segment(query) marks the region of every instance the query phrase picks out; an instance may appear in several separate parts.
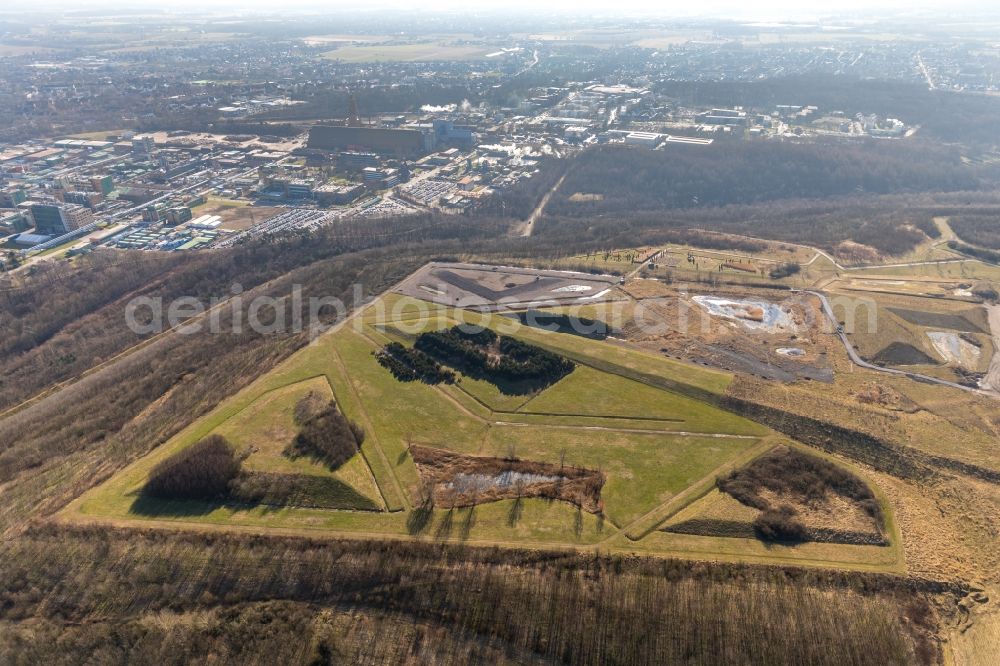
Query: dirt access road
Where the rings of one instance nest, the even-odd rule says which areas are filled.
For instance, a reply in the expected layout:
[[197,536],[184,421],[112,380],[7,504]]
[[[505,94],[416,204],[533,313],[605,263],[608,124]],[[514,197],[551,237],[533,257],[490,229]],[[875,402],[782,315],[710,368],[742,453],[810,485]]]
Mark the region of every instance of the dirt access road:
[[[902,370],[874,365],[863,360],[857,353],[843,328],[838,321],[829,301],[825,295],[817,291],[805,291],[821,299],[824,312],[842,342],[851,361],[859,367],[883,373],[904,376],[917,381],[946,386],[995,398],[1000,397],[999,392],[963,385],[926,375]],[[993,306],[990,310],[991,327],[995,335],[1000,329],[1000,308]],[[993,377],[1000,381],[1000,361],[996,352],[994,354],[987,377]],[[994,341],[1000,340],[995,336]]]
[[562,184],[566,177],[565,173],[542,198],[537,206],[532,212],[528,218],[527,222],[521,234],[522,237],[529,237],[532,235],[536,221],[540,218],[548,202]]
[[1000,394],[1000,304],[987,306],[988,319],[993,340],[994,353],[987,373],[980,384],[981,388],[995,392]]

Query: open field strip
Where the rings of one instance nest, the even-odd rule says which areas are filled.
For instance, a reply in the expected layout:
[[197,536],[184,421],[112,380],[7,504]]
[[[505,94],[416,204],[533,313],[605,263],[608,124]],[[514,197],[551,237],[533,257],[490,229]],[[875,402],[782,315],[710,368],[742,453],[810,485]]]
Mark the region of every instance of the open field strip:
[[547,430],[542,438],[533,428],[499,426],[491,429],[482,452],[469,452],[497,456],[507,455],[509,451],[521,459],[538,460],[605,471],[607,478],[602,494],[608,519],[616,526],[624,525],[676,494],[717,467],[720,460],[725,460],[752,446],[757,441],[726,438],[675,437],[666,434],[611,431]]
[[[592,431],[606,431],[642,434],[663,434],[678,437],[726,438],[739,439],[758,439],[757,435],[689,431],[685,430],[664,429],[661,422],[655,422],[639,420],[629,421],[603,417],[525,414],[512,413],[506,416],[519,420],[493,421],[493,425],[516,427],[544,428]],[[564,419],[564,422],[554,422],[555,419]],[[592,417],[593,421],[585,420]]]
[[391,62],[452,61],[461,60],[482,59],[493,50],[486,46],[451,44],[440,42],[424,42],[426,43],[397,44],[349,45],[322,54],[324,58],[354,63],[367,62]]
[[[372,436],[375,444],[374,448],[380,467],[384,470],[388,470],[387,476],[391,479],[391,483],[394,490],[394,496],[402,501],[402,506],[392,503],[391,509],[407,509],[412,508],[410,501],[410,495],[404,488],[400,480],[400,475],[393,470],[392,465],[373,431]],[[344,383],[344,389],[340,394],[344,400],[343,405],[350,404],[359,405],[360,399],[343,363],[342,359],[336,350],[331,350],[331,354],[335,357],[341,373],[341,378]],[[373,429],[365,411],[359,406],[352,413],[361,414],[361,423],[367,432]]]
[[976,279],[1000,281],[1000,266],[985,263],[975,259],[959,259],[945,263],[938,262],[923,264],[900,265],[879,267],[865,267],[851,277],[862,277],[867,275],[878,276],[890,276],[902,278],[918,277],[939,278],[958,280]]
[[639,541],[654,531],[679,511],[695,502],[714,488],[716,478],[748,463],[757,457],[774,448],[775,442],[769,437],[757,442],[755,446],[748,447],[737,456],[728,460],[711,471],[702,478],[689,486],[683,491],[669,498],[664,502],[652,508],[644,514],[635,518],[631,523],[622,526],[622,534],[631,542]]

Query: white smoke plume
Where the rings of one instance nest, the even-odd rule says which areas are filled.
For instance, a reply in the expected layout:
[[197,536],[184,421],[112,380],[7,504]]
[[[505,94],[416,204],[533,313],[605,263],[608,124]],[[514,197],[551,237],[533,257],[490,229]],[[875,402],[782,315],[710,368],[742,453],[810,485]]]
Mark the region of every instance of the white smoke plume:
[[426,104],[422,106],[421,105],[420,110],[424,112],[435,113],[447,112],[451,112],[456,111],[457,105],[453,104],[438,106]]

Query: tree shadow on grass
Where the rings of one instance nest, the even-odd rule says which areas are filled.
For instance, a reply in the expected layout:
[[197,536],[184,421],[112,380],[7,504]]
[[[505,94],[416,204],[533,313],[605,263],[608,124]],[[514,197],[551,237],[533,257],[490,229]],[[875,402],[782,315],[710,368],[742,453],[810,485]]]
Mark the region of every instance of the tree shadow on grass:
[[155,497],[139,492],[129,509],[130,513],[146,517],[195,517],[207,515],[214,511],[227,505],[225,501],[219,500],[178,500]]
[[441,540],[445,540],[449,538],[454,528],[454,508],[450,508],[443,516],[435,532],[435,537]]
[[412,510],[407,519],[407,530],[410,535],[416,535],[422,533],[428,526],[433,516],[433,502],[427,501]]
[[467,507],[467,511],[461,526],[460,537],[463,541],[468,539],[475,524],[476,520],[476,513],[475,515],[476,506]]
[[517,526],[523,514],[523,497],[517,496],[511,505],[507,517],[507,525],[512,528]]
[[145,492],[139,491],[130,508],[131,513],[147,517],[194,517],[205,516],[218,509],[239,510],[260,509],[267,513],[279,511],[288,507],[379,512],[384,509],[370,498],[358,492],[347,484],[335,478],[293,474],[289,475],[251,472],[242,474],[236,483],[232,484],[228,496],[215,499],[173,499],[152,496]]

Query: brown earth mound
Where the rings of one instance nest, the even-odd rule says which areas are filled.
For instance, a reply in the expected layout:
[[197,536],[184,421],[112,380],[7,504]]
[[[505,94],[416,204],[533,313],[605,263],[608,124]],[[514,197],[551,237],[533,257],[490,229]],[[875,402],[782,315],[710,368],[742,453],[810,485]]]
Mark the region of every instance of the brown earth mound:
[[541,497],[569,502],[591,513],[600,513],[604,507],[600,495],[605,479],[604,474],[599,471],[532,461],[502,458],[468,456],[440,449],[414,445],[409,449],[423,481],[430,490],[434,505],[447,508],[469,506],[506,499]]
[[920,410],[919,406],[908,397],[900,393],[890,386],[874,382],[865,384],[855,395],[858,402],[875,405],[894,411],[903,411],[909,413],[915,413]]

